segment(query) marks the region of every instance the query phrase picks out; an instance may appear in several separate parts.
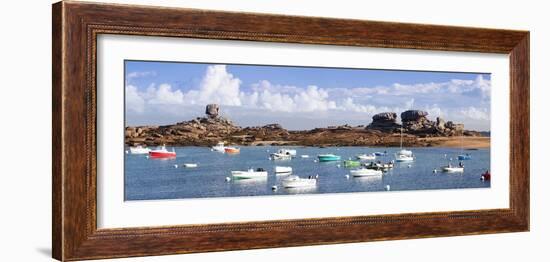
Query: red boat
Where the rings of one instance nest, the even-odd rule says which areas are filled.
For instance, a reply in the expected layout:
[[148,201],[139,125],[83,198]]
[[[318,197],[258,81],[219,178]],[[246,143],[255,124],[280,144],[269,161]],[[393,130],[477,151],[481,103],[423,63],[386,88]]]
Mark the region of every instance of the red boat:
[[491,177],[490,173],[488,172],[490,171],[487,171],[481,175],[480,179],[484,181],[490,181]]
[[160,147],[159,147],[156,149],[150,151],[149,153],[149,157],[154,158],[174,158],[176,157],[176,153],[173,149],[173,151],[168,151],[164,145]]
[[240,148],[232,147],[225,147],[224,152],[225,150],[225,153],[233,154],[240,153]]

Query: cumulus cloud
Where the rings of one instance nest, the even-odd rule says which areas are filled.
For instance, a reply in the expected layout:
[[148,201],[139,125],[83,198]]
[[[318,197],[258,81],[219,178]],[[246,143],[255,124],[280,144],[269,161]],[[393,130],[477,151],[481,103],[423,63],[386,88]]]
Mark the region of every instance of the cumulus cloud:
[[141,94],[138,91],[137,87],[132,85],[128,85],[126,86],[125,99],[125,103],[127,110],[129,110],[136,113],[143,113],[145,108],[145,100]]
[[158,88],[152,87],[148,87],[146,97],[148,97],[148,103],[155,105],[155,104],[162,105],[175,105],[184,103],[184,97],[183,93],[179,90],[172,90],[171,85],[165,84],[161,84]]
[[157,75],[155,71],[135,71],[127,74],[126,77],[127,79],[131,79],[145,77],[155,76]]
[[467,118],[477,120],[488,120],[490,119],[490,115],[487,109],[483,108],[478,108],[471,106],[470,107],[464,108],[459,110],[459,114],[460,114],[465,118]]
[[[299,116],[318,116],[324,112],[333,114],[345,111],[347,116],[353,115],[356,119],[367,119],[376,113],[389,111],[400,112],[410,109],[421,109],[427,111],[431,117],[443,116],[453,118],[471,119],[477,121],[485,121],[490,119],[490,113],[487,108],[479,107],[479,97],[489,98],[491,88],[489,80],[480,75],[474,80],[464,80],[456,79],[445,82],[435,83],[401,84],[397,83],[387,86],[347,88],[324,88],[314,85],[302,87],[290,85],[280,85],[265,79],[244,87],[242,81],[236,76],[229,72],[226,65],[210,65],[207,69],[196,87],[180,90],[169,84],[151,85],[142,91],[135,85],[127,82],[126,89],[126,105],[128,110],[135,114],[145,114],[151,108],[150,112],[163,111],[181,115],[185,111],[190,111],[182,107],[196,106],[198,108],[210,103],[216,103],[226,107],[226,112],[232,112],[241,115],[270,111]],[[132,72],[127,75],[128,78],[146,76],[150,73],[144,72]]]

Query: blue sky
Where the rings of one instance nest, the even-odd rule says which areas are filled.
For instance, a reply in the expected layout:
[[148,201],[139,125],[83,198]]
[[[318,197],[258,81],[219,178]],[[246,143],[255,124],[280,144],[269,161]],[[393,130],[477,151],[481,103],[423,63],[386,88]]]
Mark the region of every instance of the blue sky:
[[490,130],[490,74],[354,69],[248,65],[134,61],[125,61],[126,85],[126,125],[146,125],[169,124],[190,119],[204,114],[204,106],[209,103],[221,104],[222,114],[243,126],[279,123],[285,127],[294,130],[343,124],[366,125],[370,123],[372,115],[380,112],[391,111],[399,113],[408,109],[418,109],[428,111],[430,120],[440,116],[448,120],[465,123],[467,129],[482,130]]

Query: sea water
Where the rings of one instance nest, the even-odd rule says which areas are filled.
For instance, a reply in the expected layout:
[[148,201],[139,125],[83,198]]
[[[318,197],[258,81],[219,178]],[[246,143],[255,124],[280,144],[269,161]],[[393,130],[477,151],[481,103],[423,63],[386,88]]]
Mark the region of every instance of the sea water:
[[[153,159],[143,155],[125,154],[124,190],[126,201],[141,200],[200,198],[302,194],[343,193],[385,191],[388,184],[392,191],[480,188],[490,188],[490,181],[480,181],[480,175],[490,168],[490,149],[464,150],[457,148],[439,148],[433,147],[411,148],[415,157],[414,162],[396,162],[393,169],[378,177],[352,177],[341,161],[327,162],[318,162],[317,155],[331,153],[341,156],[341,160],[354,159],[356,155],[387,151],[387,156],[378,156],[376,160],[385,163],[395,159],[395,154],[400,148],[342,147],[330,147],[324,148],[308,147],[242,146],[239,154],[227,154],[213,151],[206,147],[174,147],[178,157],[171,159]],[[281,181],[288,176],[275,174],[274,166],[291,166],[294,174],[304,178],[318,175],[317,185],[313,187],[294,189],[283,188]],[[250,168],[262,168],[269,172],[267,179],[247,179],[227,181],[227,177],[231,178],[231,171],[241,170],[245,171]],[[465,166],[464,173],[442,173],[440,167],[448,165],[450,161],[454,167],[458,165],[457,155],[468,153],[472,159],[463,161]],[[295,149],[298,155],[290,160],[270,160],[269,155],[281,148]],[[195,168],[184,168],[183,163],[195,163],[199,166]],[[302,158],[301,155],[309,155],[309,158]],[[273,190],[273,186],[277,186],[277,190]]]

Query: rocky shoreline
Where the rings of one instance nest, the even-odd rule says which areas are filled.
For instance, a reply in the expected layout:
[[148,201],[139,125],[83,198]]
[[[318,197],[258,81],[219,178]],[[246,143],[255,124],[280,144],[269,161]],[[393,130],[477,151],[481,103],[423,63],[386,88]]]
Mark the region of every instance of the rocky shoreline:
[[434,121],[428,120],[428,112],[417,110],[409,110],[401,113],[402,124],[397,123],[397,114],[393,112],[385,112],[374,115],[370,124],[366,126],[332,126],[301,131],[286,130],[279,124],[251,127],[241,127],[235,124],[230,120],[219,116],[219,105],[211,104],[206,107],[206,116],[170,125],[158,126],[147,126],[125,127],[125,143],[130,146],[141,144],[151,146],[166,144],[172,146],[211,146],[221,141],[231,144],[240,145],[282,145],[305,146],[373,146],[388,147],[400,145],[401,129],[403,133],[403,145],[409,147],[420,147],[437,146],[445,142],[446,138],[450,139],[458,137],[476,137],[480,139],[485,136],[481,132],[465,130],[463,124],[446,121],[439,117]]

